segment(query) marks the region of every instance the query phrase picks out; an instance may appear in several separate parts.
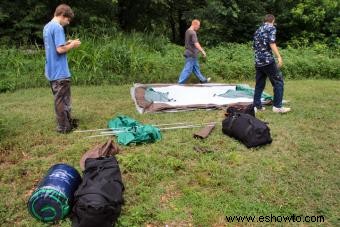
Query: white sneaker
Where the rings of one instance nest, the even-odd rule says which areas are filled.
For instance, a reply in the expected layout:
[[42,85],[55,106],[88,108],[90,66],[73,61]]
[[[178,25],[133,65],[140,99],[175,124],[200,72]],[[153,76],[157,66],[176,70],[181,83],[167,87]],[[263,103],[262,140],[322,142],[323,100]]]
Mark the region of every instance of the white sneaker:
[[291,111],[291,108],[288,108],[284,107],[278,108],[273,106],[273,112],[278,113],[286,113]]
[[266,108],[262,106],[262,108],[258,109],[260,108],[254,107],[254,109],[255,113],[264,111],[265,109]]
[[207,80],[207,82],[210,82],[211,81],[211,77],[208,77]]

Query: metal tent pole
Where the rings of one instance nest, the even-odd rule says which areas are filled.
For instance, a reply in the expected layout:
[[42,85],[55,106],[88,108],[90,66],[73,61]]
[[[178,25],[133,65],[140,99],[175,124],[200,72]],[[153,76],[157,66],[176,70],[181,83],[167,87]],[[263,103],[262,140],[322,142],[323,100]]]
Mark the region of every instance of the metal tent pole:
[[[79,133],[96,132],[102,132],[109,131],[107,132],[121,130],[125,128],[132,128],[130,127],[123,127],[121,128],[111,128],[99,129],[81,130],[74,131],[75,133]],[[178,123],[173,123],[159,124],[153,125],[151,126],[157,127],[164,126],[181,125],[194,125],[193,123],[187,122],[180,122]],[[205,125],[214,124],[217,122],[211,122],[207,123],[200,123],[200,125]],[[197,125],[199,124],[194,124]]]

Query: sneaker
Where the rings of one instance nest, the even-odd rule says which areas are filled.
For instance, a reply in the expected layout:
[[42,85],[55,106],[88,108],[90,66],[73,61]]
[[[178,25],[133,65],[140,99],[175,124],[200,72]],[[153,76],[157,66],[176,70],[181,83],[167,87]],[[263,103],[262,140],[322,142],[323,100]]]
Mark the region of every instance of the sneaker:
[[273,106],[273,112],[278,113],[286,113],[291,111],[291,108],[288,108],[284,107],[278,108]]
[[62,134],[67,134],[71,132],[73,130],[71,129],[67,129],[63,130],[57,129],[56,132]]
[[208,78],[204,81],[200,81],[201,84],[209,83],[211,79],[210,77]]
[[254,109],[255,113],[264,111],[265,109],[265,107],[257,108],[259,107],[254,107]]
[[71,122],[70,120],[72,130],[75,129],[77,129],[79,125],[79,119],[73,118],[72,120],[71,118]]

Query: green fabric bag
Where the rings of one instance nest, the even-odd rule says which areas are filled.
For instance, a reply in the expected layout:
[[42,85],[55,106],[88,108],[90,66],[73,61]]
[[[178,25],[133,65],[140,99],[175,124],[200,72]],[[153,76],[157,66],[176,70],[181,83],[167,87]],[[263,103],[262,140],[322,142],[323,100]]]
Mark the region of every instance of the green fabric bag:
[[128,145],[133,143],[135,144],[148,143],[152,143],[161,139],[160,129],[151,125],[144,125],[134,119],[127,116],[122,115],[112,119],[108,123],[108,127],[112,129],[113,131],[117,131],[117,143],[124,145]]
[[108,121],[108,128],[114,129],[118,130],[117,129],[129,128],[134,127],[138,125],[141,125],[141,123],[140,123],[134,119],[127,116],[121,115],[119,115],[119,116]]

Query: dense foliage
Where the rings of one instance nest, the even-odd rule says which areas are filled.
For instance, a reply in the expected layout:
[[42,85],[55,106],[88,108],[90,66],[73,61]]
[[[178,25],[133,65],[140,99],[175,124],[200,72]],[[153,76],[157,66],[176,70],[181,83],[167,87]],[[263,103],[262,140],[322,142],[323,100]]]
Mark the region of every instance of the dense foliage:
[[96,34],[105,31],[111,32],[116,30],[150,32],[163,35],[169,38],[172,42],[180,44],[183,42],[183,35],[190,21],[194,18],[198,18],[202,20],[201,40],[204,44],[213,45],[218,45],[222,42],[234,42],[241,43],[249,41],[257,25],[261,23],[263,16],[268,13],[272,13],[277,16],[277,25],[279,33],[279,40],[281,45],[307,46],[317,41],[331,45],[339,45],[340,23],[340,5],[338,0],[289,0],[285,1],[273,0],[266,0],[262,1],[256,0],[185,0],[181,1],[169,0],[71,0],[64,1],[52,0],[45,1],[31,0],[22,0],[6,1],[2,0],[0,6],[0,44],[41,44],[41,33],[43,25],[49,21],[56,6],[63,2],[68,4],[74,9],[76,16],[73,25],[67,30],[76,31],[84,30]]
[[[132,33],[128,35],[119,32],[111,35],[100,35],[99,38],[79,34],[83,44],[77,49],[68,54],[73,83],[78,85],[123,84],[137,82],[149,83],[162,82],[176,83],[183,66],[183,47],[171,43],[166,39],[152,34],[148,35],[136,33]],[[45,61],[44,50],[37,46],[31,49],[0,48],[0,93],[20,88],[39,87],[47,85],[47,81],[44,76],[44,65]],[[340,49],[330,48],[325,45],[318,44],[311,47],[287,48],[281,50],[284,62],[283,72],[286,78],[296,79],[307,78],[319,78],[340,79]],[[205,61],[201,61],[202,72],[207,76],[212,77],[213,82],[227,82],[248,80],[254,78],[254,72],[253,53],[251,43],[243,44],[233,44],[229,43],[206,49],[208,57]],[[190,82],[197,82],[194,76]]]

